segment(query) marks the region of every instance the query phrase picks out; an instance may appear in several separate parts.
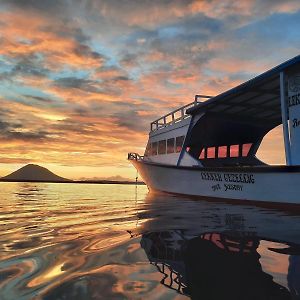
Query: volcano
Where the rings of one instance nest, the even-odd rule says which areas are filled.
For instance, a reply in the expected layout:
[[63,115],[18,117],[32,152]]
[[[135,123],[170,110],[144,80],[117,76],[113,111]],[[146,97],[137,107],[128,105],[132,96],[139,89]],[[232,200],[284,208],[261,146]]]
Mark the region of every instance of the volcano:
[[33,164],[29,164],[8,175],[1,178],[1,181],[27,181],[46,182],[69,182],[70,180],[59,176],[47,169],[38,165]]

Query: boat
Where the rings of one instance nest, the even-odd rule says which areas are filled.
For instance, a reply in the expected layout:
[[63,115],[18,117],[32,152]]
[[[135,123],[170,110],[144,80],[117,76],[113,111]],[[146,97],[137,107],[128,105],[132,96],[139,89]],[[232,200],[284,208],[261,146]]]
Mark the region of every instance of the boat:
[[[144,154],[128,153],[128,158],[137,170],[151,191],[183,195],[208,199],[226,199],[232,201],[247,201],[290,204],[300,204],[300,55],[299,55],[234,88],[215,96],[196,95],[194,101],[175,110],[150,123],[149,139]],[[286,164],[282,165],[269,165],[257,158],[256,154],[264,137],[273,129],[282,123]]]
[[284,209],[257,205],[237,204],[233,205],[225,202],[195,201],[186,197],[175,197],[171,195],[154,193],[149,192],[137,210],[137,222],[136,227],[131,233],[132,238],[140,237],[140,243],[146,254],[150,264],[154,266],[161,278],[160,282],[165,288],[173,290],[180,294],[196,299],[299,299],[300,287],[299,275],[300,253],[300,215],[288,206]]
[[[285,299],[298,299],[299,288],[297,274],[298,276],[299,257],[300,251],[299,246],[265,239],[253,235],[237,236],[231,233],[209,232],[186,240],[184,232],[174,230],[172,231],[150,232],[143,235],[141,241],[141,246],[145,251],[150,262],[162,276],[160,283],[182,295],[186,295],[194,299]],[[276,282],[273,276],[264,270],[260,260],[261,256],[259,252],[267,243],[269,255],[284,254],[288,257],[288,264],[284,267],[288,269],[286,286]]]

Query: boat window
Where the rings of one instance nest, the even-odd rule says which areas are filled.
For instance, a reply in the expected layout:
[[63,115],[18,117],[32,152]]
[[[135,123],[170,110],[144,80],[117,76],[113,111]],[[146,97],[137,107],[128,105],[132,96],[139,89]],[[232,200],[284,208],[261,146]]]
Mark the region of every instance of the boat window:
[[247,143],[249,144],[243,144],[242,147],[242,156],[245,157],[247,156],[249,152],[252,145],[252,143]]
[[230,157],[239,157],[239,145],[231,145],[230,148]]
[[166,140],[162,140],[158,142],[158,154],[166,154]]
[[205,157],[205,149],[204,147],[201,151],[200,156],[199,154],[199,159],[204,159]]
[[184,141],[185,136],[178,136],[180,137],[176,137],[176,150],[177,154],[179,152],[181,152],[183,143]]
[[218,149],[218,158],[226,158],[227,156],[227,146],[219,146]]
[[173,138],[169,139],[167,141],[167,153],[174,153],[175,151],[174,152],[174,147],[175,139]]
[[208,148],[207,149],[207,158],[215,158],[215,147],[210,147]]
[[143,155],[147,156],[151,155],[151,143],[148,142],[147,146],[146,147],[145,154]]
[[157,155],[157,149],[158,143],[157,142],[153,142],[152,145],[152,152],[151,150],[152,154],[153,155]]

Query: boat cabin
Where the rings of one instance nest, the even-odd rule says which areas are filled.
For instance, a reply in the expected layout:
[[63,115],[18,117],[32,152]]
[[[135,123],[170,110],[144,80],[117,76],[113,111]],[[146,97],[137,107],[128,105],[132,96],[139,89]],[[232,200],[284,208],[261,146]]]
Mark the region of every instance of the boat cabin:
[[255,156],[265,135],[278,125],[282,124],[285,149],[286,165],[300,165],[300,55],[290,60],[234,88],[216,96],[196,95],[194,101],[152,122],[147,146],[144,155],[144,160],[165,165],[214,167],[233,166],[248,166],[265,165]]

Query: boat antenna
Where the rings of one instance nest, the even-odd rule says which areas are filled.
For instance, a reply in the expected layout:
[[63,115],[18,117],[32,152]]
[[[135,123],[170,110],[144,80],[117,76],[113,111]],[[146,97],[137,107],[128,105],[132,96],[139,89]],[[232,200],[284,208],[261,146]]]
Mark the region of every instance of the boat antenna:
[[135,201],[136,217],[137,217],[136,222],[136,230],[138,226],[138,220],[139,222],[138,215],[138,210],[137,205],[138,199],[137,195],[138,197],[138,183],[137,185],[138,181],[138,169],[136,172],[136,176],[135,181],[136,179],[135,186]]
[[[137,206],[138,198],[138,183],[137,185],[138,179],[138,171],[136,172],[135,183],[135,203],[134,208],[136,211],[136,230],[138,226],[138,210]],[[138,234],[131,230],[127,230],[127,231],[130,235],[130,238],[134,238],[134,237],[138,236]]]

